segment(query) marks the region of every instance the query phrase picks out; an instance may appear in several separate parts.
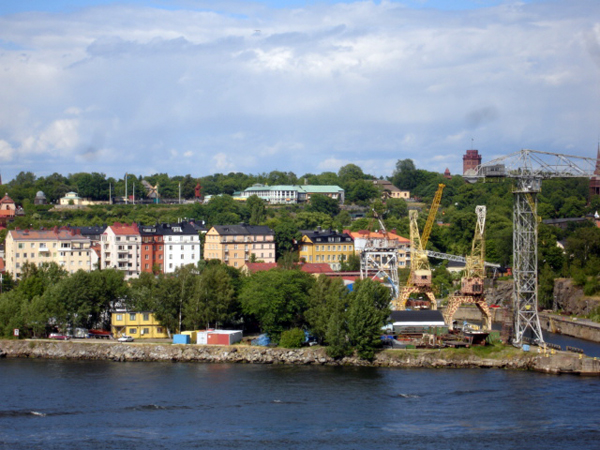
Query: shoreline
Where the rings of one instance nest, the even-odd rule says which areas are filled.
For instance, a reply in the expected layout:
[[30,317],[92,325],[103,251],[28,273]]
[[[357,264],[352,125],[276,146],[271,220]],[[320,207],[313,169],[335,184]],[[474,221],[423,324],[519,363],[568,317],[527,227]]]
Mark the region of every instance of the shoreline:
[[238,345],[228,346],[212,346],[147,343],[134,343],[70,341],[22,340],[0,340],[0,358],[29,358],[83,360],[103,360],[119,362],[150,362],[155,361],[172,362],[267,364],[347,366],[364,367],[415,368],[473,368],[523,370],[552,374],[573,374],[587,376],[600,376],[600,360],[593,358],[566,352],[557,352],[553,354],[542,354],[535,352],[524,352],[509,346],[494,348],[492,352],[481,351],[476,348],[464,349],[440,349],[384,350],[378,353],[372,362],[353,357],[347,357],[337,360],[330,358],[322,347],[308,347],[299,349],[271,348]]

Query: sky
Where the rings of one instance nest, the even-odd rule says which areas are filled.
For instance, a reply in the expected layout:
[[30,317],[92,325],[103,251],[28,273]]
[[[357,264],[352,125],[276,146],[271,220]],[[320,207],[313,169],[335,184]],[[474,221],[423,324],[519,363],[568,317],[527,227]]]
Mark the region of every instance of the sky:
[[478,149],[485,161],[526,148],[595,158],[600,138],[600,3],[596,0],[383,0],[379,1],[223,0],[22,0],[0,2],[0,173],[5,183],[24,170],[43,177],[54,173],[101,172],[121,179],[126,172],[144,176],[159,173],[199,177],[215,173],[291,171],[299,175],[334,171],[351,162],[374,176],[392,175],[397,160],[411,158],[419,169],[462,174],[462,157],[466,149]]

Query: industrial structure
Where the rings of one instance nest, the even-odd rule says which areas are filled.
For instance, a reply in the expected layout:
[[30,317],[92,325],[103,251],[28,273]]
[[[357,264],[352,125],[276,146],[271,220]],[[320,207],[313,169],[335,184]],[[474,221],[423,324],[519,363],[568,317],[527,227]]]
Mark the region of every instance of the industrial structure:
[[538,271],[537,248],[538,225],[537,206],[537,194],[541,191],[542,179],[583,177],[592,178],[597,160],[591,158],[551,153],[524,149],[517,152],[498,158],[467,171],[464,178],[470,182],[489,179],[510,178],[514,179],[513,238],[513,264],[514,286],[513,295],[514,325],[514,335],[512,341],[515,346],[521,346],[527,330],[531,330],[535,342],[545,345],[538,314]]
[[476,206],[476,213],[477,218],[474,238],[472,242],[472,247],[471,254],[466,257],[466,265],[461,282],[460,292],[450,296],[444,315],[445,320],[450,330],[453,330],[453,317],[458,307],[464,303],[468,303],[475,304],[482,314],[483,318],[483,328],[488,331],[491,330],[492,320],[491,314],[485,299],[484,290],[485,268],[485,241],[484,236],[486,213],[486,206]]
[[425,250],[441,200],[442,195],[445,184],[439,184],[431,206],[427,221],[421,237],[418,228],[418,212],[414,210],[409,211],[410,227],[411,253],[411,269],[409,277],[405,286],[400,290],[400,294],[393,300],[393,309],[400,310],[404,310],[409,296],[414,293],[420,293],[426,295],[429,299],[431,303],[431,309],[437,309],[437,305],[432,288],[431,277],[431,271],[426,250]]

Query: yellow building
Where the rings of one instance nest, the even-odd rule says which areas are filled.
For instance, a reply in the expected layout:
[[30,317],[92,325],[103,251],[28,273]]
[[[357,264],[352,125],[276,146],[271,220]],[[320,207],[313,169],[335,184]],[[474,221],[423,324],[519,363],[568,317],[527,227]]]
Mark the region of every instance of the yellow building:
[[325,263],[329,264],[332,270],[340,270],[342,261],[347,260],[350,255],[354,254],[354,243],[352,237],[345,233],[339,233],[334,230],[324,230],[318,229],[314,231],[302,231],[302,238],[299,244],[299,259],[307,263]]
[[206,234],[204,249],[204,260],[218,259],[230,266],[240,268],[246,263],[250,261],[253,254],[256,260],[262,261],[268,263],[275,262],[276,258],[274,235],[273,230],[266,226],[232,225],[225,225],[221,226],[213,226]]
[[137,339],[164,338],[169,337],[166,329],[157,321],[152,312],[117,311],[111,314],[111,330],[114,336],[117,338],[123,335],[127,335]]
[[79,270],[89,271],[92,269],[91,240],[87,237],[82,236],[77,230],[68,227],[56,228],[51,229],[31,230],[12,230],[8,232],[5,242],[5,263],[6,271],[10,272],[16,279],[20,278],[23,266],[27,263],[38,265],[54,262],[71,274]]

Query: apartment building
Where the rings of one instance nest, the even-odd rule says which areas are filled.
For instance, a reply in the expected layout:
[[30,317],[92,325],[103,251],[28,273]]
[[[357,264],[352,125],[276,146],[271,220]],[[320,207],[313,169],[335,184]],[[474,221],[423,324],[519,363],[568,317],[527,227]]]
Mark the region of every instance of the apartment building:
[[123,271],[125,275],[125,279],[135,278],[139,276],[141,270],[140,253],[141,237],[137,223],[127,224],[116,223],[111,226],[108,226],[101,237],[101,269],[113,268]]
[[91,242],[89,238],[83,236],[74,229],[66,227],[49,229],[31,230],[12,230],[8,232],[5,243],[5,260],[6,270],[12,274],[16,280],[20,278],[24,264],[29,263],[39,265],[43,263],[55,262],[70,273],[74,273],[78,270],[91,271],[92,267]]
[[346,233],[339,233],[332,229],[326,230],[319,229],[312,231],[307,230],[301,231],[302,235],[301,241],[298,243],[300,260],[309,263],[328,263],[332,270],[336,271],[341,269],[341,263],[354,253],[354,243],[352,237]]
[[204,259],[218,259],[230,266],[240,268],[246,263],[250,261],[253,254],[255,259],[268,263],[275,262],[276,258],[274,236],[274,231],[266,226],[252,226],[243,224],[241,225],[231,225],[213,226],[206,234],[206,238],[204,248]]
[[196,264],[201,258],[201,247],[198,227],[193,222],[182,221],[174,224],[164,223],[151,226],[139,226],[141,238],[141,271],[150,272],[172,273],[179,267],[190,264]]

